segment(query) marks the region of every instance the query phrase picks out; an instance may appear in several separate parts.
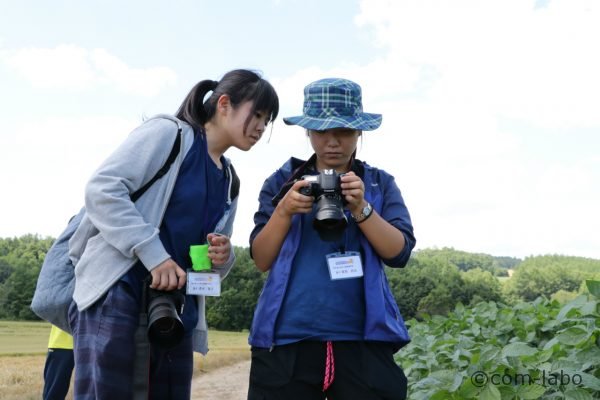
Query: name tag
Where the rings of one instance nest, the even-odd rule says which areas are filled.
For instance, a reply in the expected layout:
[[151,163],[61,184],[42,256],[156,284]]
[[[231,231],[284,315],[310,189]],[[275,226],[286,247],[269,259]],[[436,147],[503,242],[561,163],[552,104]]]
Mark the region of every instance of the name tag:
[[349,251],[344,253],[333,253],[326,256],[328,266],[331,280],[358,278],[363,276],[363,270],[361,258],[359,252],[353,252]]
[[188,271],[187,275],[186,294],[192,295],[215,296],[220,296],[221,292],[220,277],[219,273],[204,273]]

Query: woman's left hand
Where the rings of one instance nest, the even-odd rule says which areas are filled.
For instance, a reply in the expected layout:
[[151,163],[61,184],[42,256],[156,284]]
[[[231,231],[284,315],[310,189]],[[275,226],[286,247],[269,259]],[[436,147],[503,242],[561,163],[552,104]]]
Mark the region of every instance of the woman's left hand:
[[217,266],[225,264],[229,258],[231,247],[230,238],[224,235],[212,233],[209,233],[207,236],[209,246],[208,249],[208,257],[210,258],[213,265]]
[[345,197],[345,199],[348,203],[346,207],[350,210],[352,214],[359,214],[362,209],[366,204],[364,197],[365,189],[364,184],[360,177],[351,171],[340,177],[341,183],[342,193]]

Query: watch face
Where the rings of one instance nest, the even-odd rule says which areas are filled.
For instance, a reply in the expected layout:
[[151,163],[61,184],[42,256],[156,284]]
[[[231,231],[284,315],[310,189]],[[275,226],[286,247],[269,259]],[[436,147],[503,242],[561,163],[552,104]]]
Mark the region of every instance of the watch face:
[[369,204],[363,208],[362,213],[366,216],[367,216],[371,213],[372,209],[371,205]]

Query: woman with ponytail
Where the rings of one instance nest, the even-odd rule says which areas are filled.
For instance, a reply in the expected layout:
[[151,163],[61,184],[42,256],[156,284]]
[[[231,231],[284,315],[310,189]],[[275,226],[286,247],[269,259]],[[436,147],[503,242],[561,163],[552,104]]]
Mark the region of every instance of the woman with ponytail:
[[[225,278],[235,260],[230,240],[239,190],[239,181],[231,164],[224,154],[231,146],[246,151],[259,141],[267,125],[276,119],[279,107],[277,95],[271,84],[251,70],[234,70],[225,74],[220,81],[202,80],[190,91],[174,116],[159,115],[144,122],[129,135],[120,147],[102,163],[88,182],[85,192],[85,215],[69,242],[69,256],[75,267],[76,282],[69,318],[74,340],[75,364],[75,399],[190,399],[194,351],[205,354],[207,350],[207,328],[204,309],[204,297],[187,287],[186,282],[193,267],[189,248],[198,245],[207,245],[212,272]],[[144,326],[148,303],[160,305],[154,334],[161,339],[154,342],[150,334],[149,351],[140,351],[147,337]]]

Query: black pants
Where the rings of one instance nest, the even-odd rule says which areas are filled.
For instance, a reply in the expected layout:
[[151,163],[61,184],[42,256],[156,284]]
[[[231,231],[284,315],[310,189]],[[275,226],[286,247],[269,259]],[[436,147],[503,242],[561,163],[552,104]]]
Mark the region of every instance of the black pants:
[[326,342],[305,341],[277,347],[272,350],[253,347],[248,400],[322,400],[326,398],[330,400],[405,400],[407,392],[407,381],[402,369],[394,361],[392,348],[388,343],[374,342],[333,342],[335,377],[333,382],[326,392],[322,391],[325,371],[326,349]]
[[74,367],[74,354],[72,349],[48,349],[44,370],[44,379],[43,400],[64,400],[68,392],[70,384],[72,372]]

